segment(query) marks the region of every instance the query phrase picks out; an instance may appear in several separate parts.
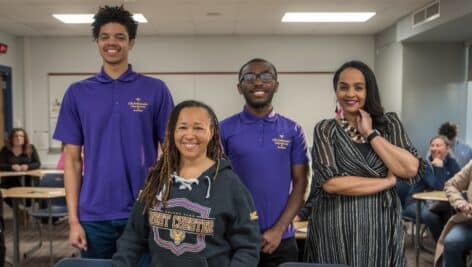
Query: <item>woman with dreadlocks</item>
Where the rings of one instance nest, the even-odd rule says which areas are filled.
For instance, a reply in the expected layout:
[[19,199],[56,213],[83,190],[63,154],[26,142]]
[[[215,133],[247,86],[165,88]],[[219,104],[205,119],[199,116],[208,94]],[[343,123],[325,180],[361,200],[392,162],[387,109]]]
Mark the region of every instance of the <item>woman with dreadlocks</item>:
[[206,266],[213,267],[236,266],[257,266],[260,246],[260,236],[258,227],[257,216],[251,196],[232,170],[222,150],[217,119],[212,109],[203,103],[195,101],[184,101],[175,107],[170,116],[163,148],[163,155],[151,169],[144,187],[134,207],[125,230],[117,244],[119,250],[113,257],[113,266],[135,266],[144,250],[149,249],[151,256],[151,266]]

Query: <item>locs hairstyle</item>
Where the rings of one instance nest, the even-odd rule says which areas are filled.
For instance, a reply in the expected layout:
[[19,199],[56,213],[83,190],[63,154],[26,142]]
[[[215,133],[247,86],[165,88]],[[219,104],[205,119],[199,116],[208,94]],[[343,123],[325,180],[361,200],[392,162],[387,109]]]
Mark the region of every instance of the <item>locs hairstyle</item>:
[[119,6],[109,6],[105,5],[104,7],[100,7],[98,11],[94,16],[94,21],[92,24],[92,31],[94,39],[97,40],[99,35],[100,30],[103,25],[109,23],[118,23],[124,26],[127,30],[130,41],[136,38],[138,23],[133,19],[132,14],[128,11],[124,9],[123,5]]
[[[163,190],[162,199],[163,203],[169,198],[170,186],[172,173],[178,169],[180,161],[180,154],[175,144],[174,135],[176,128],[177,121],[182,110],[186,108],[202,108],[206,110],[211,122],[211,129],[214,131],[213,136],[208,145],[207,150],[207,156],[216,162],[219,168],[220,161],[222,158],[226,158],[220,140],[219,123],[216,115],[212,109],[207,105],[201,102],[192,100],[188,100],[180,103],[171,112],[167,127],[165,139],[162,147],[163,153],[161,157],[154,166],[151,167],[142,192],[141,193],[138,200],[144,203],[144,211],[153,206],[157,202],[156,195]],[[217,177],[217,171],[213,179]]]
[[366,84],[367,93],[365,105],[364,110],[370,114],[372,118],[374,127],[382,131],[386,125],[386,122],[384,116],[384,110],[381,104],[377,82],[374,74],[367,64],[363,63],[364,62],[354,60],[344,63],[335,73],[333,79],[333,84],[334,90],[336,90],[340,75],[345,69],[351,68],[359,70],[363,74]]

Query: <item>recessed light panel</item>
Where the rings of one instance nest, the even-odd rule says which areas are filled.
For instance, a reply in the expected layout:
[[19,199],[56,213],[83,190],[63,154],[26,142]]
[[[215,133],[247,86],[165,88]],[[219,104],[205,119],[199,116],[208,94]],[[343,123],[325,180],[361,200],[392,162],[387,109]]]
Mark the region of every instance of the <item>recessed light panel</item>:
[[368,20],[373,17],[377,13],[373,12],[286,12],[282,19],[282,22],[364,22]]
[[[53,14],[53,18],[54,17],[64,23],[71,24],[89,24],[93,22],[94,20],[93,18],[94,14]],[[146,23],[148,22],[144,15],[140,13],[138,13],[133,15],[133,19],[139,23]]]

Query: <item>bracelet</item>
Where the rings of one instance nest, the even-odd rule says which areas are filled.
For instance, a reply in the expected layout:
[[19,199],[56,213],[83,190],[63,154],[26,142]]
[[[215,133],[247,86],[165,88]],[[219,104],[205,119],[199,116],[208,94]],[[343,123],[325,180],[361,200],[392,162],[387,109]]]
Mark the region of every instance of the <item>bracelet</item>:
[[380,136],[380,132],[377,130],[375,129],[367,136],[366,141],[367,143],[371,143],[371,142],[375,137]]

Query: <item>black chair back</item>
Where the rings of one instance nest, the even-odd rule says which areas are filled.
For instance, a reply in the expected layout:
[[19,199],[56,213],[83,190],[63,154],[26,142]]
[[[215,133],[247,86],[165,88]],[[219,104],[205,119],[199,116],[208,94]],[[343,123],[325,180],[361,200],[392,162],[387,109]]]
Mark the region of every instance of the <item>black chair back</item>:
[[281,267],[349,267],[348,265],[342,264],[329,264],[311,263],[292,262],[287,262],[280,265],[278,266]]
[[[41,187],[58,187],[63,188],[64,186],[64,175],[62,174],[45,174],[41,179],[39,183],[40,188]],[[62,206],[66,207],[66,202],[65,198],[55,198],[51,200],[52,207],[53,206]]]
[[78,258],[65,258],[56,263],[55,267],[112,267],[112,261],[108,259],[98,259]]

